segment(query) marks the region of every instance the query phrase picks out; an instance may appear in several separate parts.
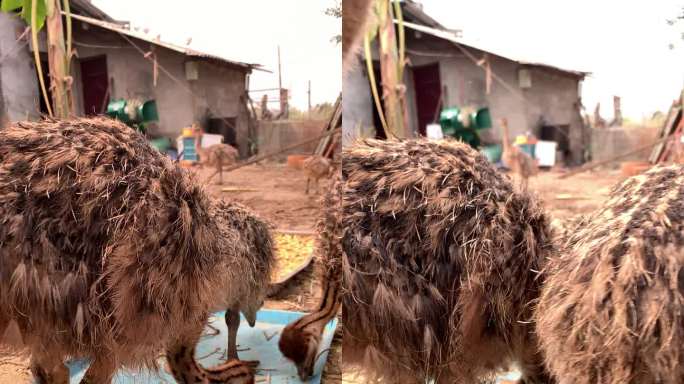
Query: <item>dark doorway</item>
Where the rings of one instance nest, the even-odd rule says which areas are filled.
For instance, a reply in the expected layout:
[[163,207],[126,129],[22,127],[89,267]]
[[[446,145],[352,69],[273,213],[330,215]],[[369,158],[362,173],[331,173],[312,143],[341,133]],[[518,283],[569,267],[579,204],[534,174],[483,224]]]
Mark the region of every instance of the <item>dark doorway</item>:
[[[386,133],[383,127],[379,112],[373,96],[371,91],[371,102],[373,110],[373,122],[376,132],[375,139],[386,139],[387,137]],[[376,88],[378,92],[380,98],[380,102],[382,105],[382,97],[381,72],[380,65],[378,61],[373,61],[373,68],[375,79]]]
[[108,89],[109,85],[106,56],[105,55],[80,60],[83,90],[84,112],[86,116],[98,115],[104,113],[109,97]]
[[210,118],[208,121],[207,133],[216,134],[222,135],[224,139],[224,143],[231,145],[237,148],[236,127],[236,117],[227,117],[225,118]]
[[422,66],[414,67],[413,73],[418,122],[418,130],[421,136],[426,136],[426,126],[434,122],[435,116],[438,116],[438,110],[440,101],[441,85],[439,70],[439,63]]
[[570,145],[570,141],[569,137],[570,133],[570,129],[569,125],[542,125],[540,135],[541,140],[557,142],[557,151],[561,151],[563,154],[563,158],[567,160],[570,159],[571,154]]
[[[49,64],[47,59],[41,59],[41,66],[43,78],[45,85],[49,102],[51,107],[53,106],[52,101],[51,83],[49,73]],[[37,82],[38,89],[39,95],[39,101],[40,113],[44,115],[48,115],[48,109],[45,101],[36,70]]]

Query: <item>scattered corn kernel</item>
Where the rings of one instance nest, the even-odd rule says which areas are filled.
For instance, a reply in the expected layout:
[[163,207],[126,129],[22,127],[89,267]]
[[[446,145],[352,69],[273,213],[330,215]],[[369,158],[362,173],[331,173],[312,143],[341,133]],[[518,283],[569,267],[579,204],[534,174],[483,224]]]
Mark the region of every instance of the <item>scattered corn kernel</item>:
[[312,254],[314,247],[314,237],[308,236],[281,234],[276,234],[275,239],[276,243],[277,267],[272,276],[272,280],[278,281],[284,278],[300,266]]

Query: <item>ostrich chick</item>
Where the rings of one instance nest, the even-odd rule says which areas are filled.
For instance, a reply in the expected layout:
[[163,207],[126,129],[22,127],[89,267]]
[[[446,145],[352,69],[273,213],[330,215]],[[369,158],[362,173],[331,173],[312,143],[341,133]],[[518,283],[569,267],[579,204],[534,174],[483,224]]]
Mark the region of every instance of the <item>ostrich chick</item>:
[[538,167],[536,161],[518,147],[511,144],[508,127],[507,119],[503,118],[501,122],[503,141],[503,153],[502,155],[503,161],[507,167],[511,169],[520,179],[520,187],[523,189],[527,189],[528,185],[528,180],[530,176],[535,176],[538,172]]
[[193,125],[193,130],[195,133],[195,150],[199,158],[199,163],[202,167],[207,166],[215,168],[215,172],[209,176],[208,181],[212,179],[218,172],[219,176],[219,185],[223,185],[223,180],[222,175],[223,171],[223,167],[236,163],[239,156],[239,154],[236,148],[228,144],[222,143],[212,145],[204,149],[201,144],[203,133],[196,125]]
[[[142,135],[119,122],[104,118],[14,122],[5,127],[0,140],[0,333],[12,322],[16,322],[27,350],[31,353],[31,371],[38,382],[68,382],[68,371],[63,363],[66,358],[86,358],[93,361],[85,373],[83,383],[110,383],[117,369],[159,368],[157,358],[164,351],[173,376],[180,382],[248,384],[254,382],[253,363],[232,361],[210,368],[204,368],[194,360],[194,350],[213,307],[234,308],[252,314],[261,303],[275,261],[268,231],[259,229],[259,219],[247,211],[212,199],[193,177],[149,145]],[[260,232],[259,247],[255,246],[249,228]]]
[[329,159],[325,157],[318,155],[313,155],[305,160],[303,163],[303,169],[307,177],[307,185],[305,193],[308,194],[311,180],[312,178],[314,181],[317,194],[318,192],[318,183],[319,179],[329,177],[333,168]]

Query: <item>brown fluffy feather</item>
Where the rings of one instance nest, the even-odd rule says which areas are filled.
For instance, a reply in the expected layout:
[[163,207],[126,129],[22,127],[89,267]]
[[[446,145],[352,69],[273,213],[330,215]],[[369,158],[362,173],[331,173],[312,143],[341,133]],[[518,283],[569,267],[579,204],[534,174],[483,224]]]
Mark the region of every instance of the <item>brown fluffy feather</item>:
[[684,262],[684,166],[657,167],[657,168],[627,180],[613,190],[606,204],[568,231],[560,253],[552,258],[545,269],[546,281],[537,312],[537,327],[548,367],[561,383],[594,384],[636,383],[643,384],[671,384],[684,382],[684,273],[682,269]]
[[7,126],[0,137],[0,303],[4,309],[3,318],[16,320],[33,355],[37,356],[47,351],[55,358],[86,357],[95,358],[95,365],[111,365],[106,371],[122,366],[134,367],[144,364],[156,368],[156,357],[177,338],[202,328],[212,307],[227,297],[251,291],[253,285],[269,277],[273,254],[236,252],[236,247],[244,247],[239,231],[224,223],[226,207],[213,201],[192,177],[150,146],[142,135],[118,122],[103,118],[60,120],[21,122]]
[[548,219],[532,196],[514,190],[509,180],[494,170],[487,160],[468,146],[454,141],[430,141],[421,139],[401,141],[365,140],[344,149],[343,174],[344,179],[342,225],[345,324],[343,359],[362,366],[370,377],[400,382],[421,382],[430,377],[440,383],[461,382],[470,383],[494,373],[515,360],[522,365],[525,381],[536,382],[545,379],[533,332],[531,301],[537,298],[543,280],[536,275],[547,253],[552,249]]

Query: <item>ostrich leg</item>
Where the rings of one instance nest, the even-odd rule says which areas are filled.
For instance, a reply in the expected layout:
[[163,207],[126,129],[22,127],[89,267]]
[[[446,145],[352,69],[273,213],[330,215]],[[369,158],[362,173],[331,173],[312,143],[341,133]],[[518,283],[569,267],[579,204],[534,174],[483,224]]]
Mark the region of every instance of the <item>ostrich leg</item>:
[[227,356],[227,360],[238,359],[237,348],[237,334],[240,322],[239,308],[235,306],[231,308],[226,310],[225,317],[226,324],[228,332]]
[[96,358],[87,370],[80,384],[107,384],[111,383],[113,377],[116,369],[114,362],[108,358],[100,355],[100,357]]
[[46,353],[37,353],[33,350],[30,362],[30,369],[36,383],[41,384],[69,384],[69,371],[63,363],[62,361]]

